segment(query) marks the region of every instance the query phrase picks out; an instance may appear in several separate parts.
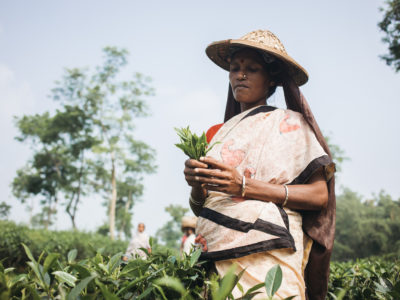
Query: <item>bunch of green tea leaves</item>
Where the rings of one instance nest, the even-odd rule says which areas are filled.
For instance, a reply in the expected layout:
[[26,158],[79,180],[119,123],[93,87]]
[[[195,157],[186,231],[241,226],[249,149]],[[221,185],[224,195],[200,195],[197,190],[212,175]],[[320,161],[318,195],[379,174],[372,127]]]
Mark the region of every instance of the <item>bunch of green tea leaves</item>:
[[206,135],[204,131],[200,137],[190,131],[189,126],[186,128],[174,128],[180,138],[180,143],[174,145],[183,151],[187,155],[191,158],[198,160],[209,152],[217,142],[211,145],[209,145],[207,141]]

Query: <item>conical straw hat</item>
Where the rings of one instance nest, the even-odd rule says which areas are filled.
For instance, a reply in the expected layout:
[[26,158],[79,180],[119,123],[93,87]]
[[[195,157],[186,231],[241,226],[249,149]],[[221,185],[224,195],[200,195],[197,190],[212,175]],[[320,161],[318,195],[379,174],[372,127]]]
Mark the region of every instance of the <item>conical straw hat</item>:
[[229,60],[230,56],[230,47],[249,47],[269,54],[277,59],[286,63],[290,74],[298,86],[305,84],[308,80],[308,74],[305,69],[292,58],[287,53],[284,46],[278,38],[271,32],[267,30],[257,30],[249,33],[238,39],[231,39],[214,42],[209,45],[206,49],[207,56],[215,63],[222,68],[228,71],[230,66]]
[[188,227],[192,228],[196,228],[197,218],[198,217],[192,216],[183,216],[181,221],[181,225],[182,229]]

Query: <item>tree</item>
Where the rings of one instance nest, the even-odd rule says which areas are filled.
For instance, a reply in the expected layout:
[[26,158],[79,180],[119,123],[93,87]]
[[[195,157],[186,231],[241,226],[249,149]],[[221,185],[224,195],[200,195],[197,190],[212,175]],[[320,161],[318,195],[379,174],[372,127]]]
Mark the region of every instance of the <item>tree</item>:
[[116,227],[119,234],[120,239],[123,232],[126,238],[130,238],[133,226],[132,225],[132,215],[131,210],[134,204],[134,199],[139,197],[143,192],[143,185],[140,183],[135,181],[135,178],[129,177],[123,182],[118,182],[117,191],[118,189],[118,197],[116,205]]
[[361,258],[376,255],[382,255],[388,253],[394,253],[398,251],[400,244],[400,199],[394,200],[382,190],[378,195],[373,195],[372,198],[367,199],[345,187],[342,192],[337,198],[337,203],[336,234],[333,254],[333,258],[337,260],[343,260]]
[[83,71],[76,71],[74,76],[80,79],[79,84],[73,83],[77,90],[70,96],[68,89],[62,86],[54,90],[68,102],[83,104],[86,112],[89,116],[94,135],[100,139],[98,144],[93,146],[94,157],[89,162],[96,175],[93,180],[97,190],[103,191],[103,195],[108,198],[109,224],[110,238],[114,239],[118,193],[118,186],[123,187],[126,193],[123,197],[119,197],[120,201],[127,202],[123,207],[129,209],[133,206],[132,196],[138,196],[143,191],[137,186],[142,179],[141,173],[151,173],[155,171],[154,159],[155,151],[146,144],[135,139],[133,135],[134,123],[137,117],[146,116],[148,109],[142,97],[153,95],[153,90],[148,84],[150,80],[137,72],[130,81],[121,81],[116,78],[122,67],[127,64],[127,51],[118,49],[114,47],[108,47],[104,48],[105,60],[103,65],[97,68],[97,72],[88,78]]
[[[128,220],[126,215],[134,205],[133,199],[138,199],[143,190],[140,183],[142,179],[141,174],[155,172],[154,157],[155,151],[146,144],[135,139],[133,135],[134,121],[139,117],[146,116],[148,109],[143,98],[153,94],[153,90],[149,85],[149,78],[145,77],[139,73],[134,74],[133,79],[126,81],[119,80],[117,76],[123,67],[127,65],[127,50],[107,47],[103,50],[105,57],[103,65],[99,66],[93,74],[89,75],[87,71],[76,69],[69,70],[63,80],[53,91],[55,98],[72,105],[83,107],[86,114],[90,130],[88,134],[94,140],[98,139],[98,143],[92,146],[94,155],[87,161],[94,175],[91,179],[92,185],[96,192],[102,192],[108,203],[110,236],[113,240],[116,221],[117,202],[119,198],[120,207],[125,213],[118,214],[126,221],[120,222],[120,229],[126,226]],[[121,188],[121,197],[118,198],[118,187]]]
[[4,201],[0,203],[0,219],[7,219],[8,216],[10,212],[11,206],[6,203]]
[[[56,206],[62,193],[64,194],[64,198],[72,200],[79,199],[82,186],[82,179],[86,174],[82,159],[84,152],[89,150],[95,144],[96,140],[89,138],[83,140],[78,138],[85,129],[85,112],[78,107],[63,106],[62,111],[58,110],[52,117],[47,111],[41,115],[25,116],[16,119],[16,124],[21,134],[16,139],[21,142],[29,142],[34,152],[33,159],[29,161],[25,167],[17,171],[17,176],[13,182],[13,191],[15,196],[23,202],[32,196],[41,195],[41,204],[47,208],[47,219],[41,215],[39,224],[43,224],[47,228],[51,222],[51,216],[56,213]],[[76,228],[75,219],[77,204],[74,207],[74,213],[70,213],[70,206],[67,206],[67,211],[71,218],[73,228]]]
[[[107,46],[103,51],[105,55],[103,64],[90,73],[88,69],[67,69],[61,81],[57,82],[50,96],[61,104],[61,108],[52,116],[48,113],[17,119],[17,125],[21,132],[20,141],[30,140],[34,150],[34,158],[26,168],[20,170],[13,184],[14,194],[22,200],[33,195],[46,195],[45,203],[57,202],[59,193],[63,194],[67,213],[70,217],[74,228],[77,209],[82,197],[90,192],[94,194],[101,194],[107,199],[110,237],[114,238],[117,204],[120,212],[117,217],[123,218],[121,222],[117,221],[119,229],[127,232],[130,222],[129,214],[135,202],[143,192],[142,174],[155,172],[154,157],[155,151],[146,144],[134,138],[133,133],[136,117],[146,116],[148,111],[144,98],[153,94],[153,90],[149,85],[149,78],[137,73],[128,82],[117,78],[122,68],[127,65],[127,50]],[[54,159],[48,161],[45,169],[40,165],[35,164],[36,156],[50,153]],[[49,215],[53,210],[49,209]]]
[[387,65],[392,66],[392,64],[396,72],[400,71],[400,0],[389,0],[385,2],[387,6],[386,9],[382,8],[380,9],[384,14],[383,20],[378,24],[379,28],[387,35],[381,40],[388,45],[389,53],[380,57],[385,61]]
[[[29,161],[25,167],[18,170],[17,175],[14,179],[12,185],[14,195],[24,203],[29,197],[39,196],[40,202],[46,209],[46,217],[41,217],[42,223],[46,229],[50,226],[52,217],[57,211],[56,207],[59,200],[59,191],[69,184],[68,177],[69,162],[70,158],[66,149],[61,145],[52,145],[41,142],[36,149],[32,160]],[[31,135],[23,135],[20,139],[22,142],[30,136],[34,141],[42,131],[40,127],[35,127],[36,133]],[[22,132],[25,126],[32,123],[24,117],[25,119],[18,121],[19,128]],[[34,119],[45,120],[48,116],[45,115],[40,117],[34,115]]]
[[179,243],[182,235],[181,227],[181,223],[182,217],[190,210],[187,208],[185,208],[180,205],[172,205],[172,204],[165,208],[165,211],[170,214],[171,218],[166,224],[157,231],[156,235],[160,240],[164,242],[165,246],[170,248],[179,249],[180,245]]
[[342,164],[344,161],[349,159],[349,158],[345,156],[345,151],[338,145],[332,143],[332,139],[331,136],[328,136],[326,135],[324,136],[332,155],[332,160],[335,162],[336,166],[337,172],[340,172],[342,169]]

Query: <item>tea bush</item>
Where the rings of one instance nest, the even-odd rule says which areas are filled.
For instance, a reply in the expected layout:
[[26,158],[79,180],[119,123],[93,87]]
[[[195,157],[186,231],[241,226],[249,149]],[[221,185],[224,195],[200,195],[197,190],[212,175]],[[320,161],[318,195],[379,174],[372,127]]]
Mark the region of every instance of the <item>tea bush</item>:
[[[269,272],[265,283],[246,291],[237,283],[240,276],[236,276],[233,269],[223,278],[208,273],[204,262],[198,262],[200,251],[180,258],[176,252],[153,244],[153,253],[146,259],[135,259],[126,263],[121,260],[121,255],[126,249],[126,243],[120,241],[112,242],[106,237],[95,234],[63,231],[57,232],[42,230],[34,230],[9,222],[0,221],[0,299],[126,299],[233,299],[231,292],[235,284],[243,293],[242,299],[251,299],[259,288],[268,288],[271,298],[280,286],[282,275],[278,266]],[[390,256],[361,259],[354,262],[332,262],[329,288],[328,299],[400,299],[400,258],[396,253]],[[21,243],[27,244],[25,249]]]
[[50,231],[42,229],[30,229],[26,226],[18,225],[13,222],[7,221],[0,221],[0,257],[3,261],[4,266],[22,267],[26,266],[27,257],[21,243],[26,244],[31,250],[34,257],[39,257],[43,250],[48,253],[53,252],[59,253],[61,257],[66,257],[67,253],[72,249],[77,249],[78,253],[78,259],[82,259],[93,256],[99,250],[106,255],[111,255],[116,253],[125,251],[128,243],[124,241],[112,241],[107,237],[98,234],[73,231]]
[[379,258],[377,257],[366,259],[361,259],[354,262],[332,262],[329,285],[329,292],[328,299],[336,299],[336,295],[341,293],[344,299],[400,299],[400,260],[398,256],[393,255]]
[[[174,299],[209,299],[218,300],[233,299],[231,292],[241,276],[236,274],[234,265],[222,279],[213,273],[208,278],[206,270],[203,266],[204,262],[198,262],[201,251],[192,252],[189,256],[184,255],[183,259],[179,259],[167,251],[151,253],[147,259],[135,258],[126,263],[121,260],[121,252],[109,257],[97,253],[95,256],[80,261],[76,260],[78,253],[76,249],[71,250],[64,259],[59,253],[41,254],[37,260],[27,246],[23,245],[27,256],[29,269],[20,275],[14,268],[4,268],[0,262],[0,299],[104,299],[108,300],[125,299],[161,299],[165,300]],[[242,299],[251,299],[257,294],[256,289],[265,288],[270,300],[279,288],[282,281],[282,272],[278,264],[267,273],[265,283],[256,286],[243,293]],[[290,297],[285,300],[293,299]]]

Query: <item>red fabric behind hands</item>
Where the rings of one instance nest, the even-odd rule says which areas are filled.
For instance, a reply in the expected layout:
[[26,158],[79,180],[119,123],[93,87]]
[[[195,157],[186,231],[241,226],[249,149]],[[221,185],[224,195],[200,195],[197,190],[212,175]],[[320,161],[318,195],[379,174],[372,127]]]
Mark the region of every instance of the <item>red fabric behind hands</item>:
[[225,123],[220,123],[222,124],[213,125],[215,126],[210,127],[206,133],[207,141],[207,143],[211,143],[210,142],[214,136],[222,126]]

